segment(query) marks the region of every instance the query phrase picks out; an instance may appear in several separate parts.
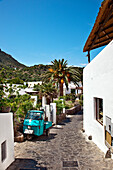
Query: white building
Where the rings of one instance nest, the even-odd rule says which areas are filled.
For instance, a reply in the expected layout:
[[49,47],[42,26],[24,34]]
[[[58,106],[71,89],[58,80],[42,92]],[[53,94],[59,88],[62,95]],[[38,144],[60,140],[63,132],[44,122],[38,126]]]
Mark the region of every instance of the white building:
[[[18,91],[19,95],[21,95],[30,94],[32,99],[34,99],[34,108],[36,106],[37,102],[37,96],[38,92],[33,90],[35,88],[25,88],[25,89],[21,87],[24,85],[20,84],[12,84],[11,88],[15,91],[11,93],[13,94],[12,95],[16,96]],[[6,93],[5,88],[4,89],[5,95],[8,96],[9,94],[9,92],[7,92]],[[10,84],[7,84],[7,87],[10,88]]]
[[64,95],[72,93],[74,91],[75,94],[81,94],[83,90],[82,88],[82,84],[81,81],[76,84],[76,85],[72,82],[71,81],[68,85],[68,91],[64,82],[63,86],[63,93]]
[[[109,147],[110,149],[111,147],[111,151],[113,154],[113,82],[113,40],[111,41],[113,37],[113,31],[110,33],[113,28],[113,26],[111,29],[111,24],[113,25],[113,20],[113,18],[111,21],[111,15],[113,15],[113,8],[112,4],[113,5],[111,0],[105,0],[102,4],[93,28],[87,40],[84,48],[84,52],[88,50],[88,60],[90,63],[86,66],[84,70],[83,77],[84,100],[84,124],[83,124],[85,131],[85,133],[89,136],[91,135],[94,142],[105,154]],[[102,46],[106,44],[109,44],[90,62],[90,55],[89,51],[95,48],[101,47]],[[102,23],[101,25],[99,24]]]
[[[22,84],[12,84],[11,87],[9,83],[7,83],[6,86],[7,87],[9,88],[7,89],[12,88],[13,90],[12,95],[17,95],[17,93],[18,91],[20,95],[22,95],[26,94],[25,89],[21,87],[24,85]],[[10,95],[8,94],[10,93],[6,91],[5,84],[4,86],[4,91],[6,96]],[[29,88],[25,88],[27,89]]]
[[42,81],[39,81],[35,82],[28,82],[28,86],[29,88],[33,88],[35,84],[36,85],[39,85],[37,84],[41,85],[42,83]]
[[6,170],[9,165],[14,161],[14,140],[13,125],[13,114],[11,113],[0,113],[0,170]]

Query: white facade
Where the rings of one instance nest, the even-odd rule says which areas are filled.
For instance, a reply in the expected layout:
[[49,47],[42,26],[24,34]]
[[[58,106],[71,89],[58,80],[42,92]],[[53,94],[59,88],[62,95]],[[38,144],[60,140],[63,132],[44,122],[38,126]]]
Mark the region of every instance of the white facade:
[[28,87],[30,88],[35,86],[33,85],[37,85],[37,84],[41,85],[42,83],[42,81],[38,81],[36,82],[28,82]]
[[0,113],[0,170],[5,170],[14,160],[14,140],[13,125],[13,114],[11,113]]
[[55,125],[56,123],[56,103],[50,103],[51,110],[50,108],[53,119],[52,121]]
[[[23,95],[27,93],[38,92],[33,90],[35,88],[33,88],[35,84],[36,83],[36,84],[40,84],[43,82],[39,81],[41,82],[30,82],[28,84],[29,86],[28,87],[24,89],[23,86],[23,84],[12,84],[12,85],[11,89],[12,87],[14,91],[12,94],[13,95],[17,95],[17,90],[21,96],[22,95]],[[4,91],[7,97],[9,94],[9,92],[6,92],[5,89],[4,87]],[[10,84],[7,84],[8,90],[10,88]],[[31,84],[30,85],[30,83],[31,83]],[[5,85],[4,84],[4,86],[5,86]]]
[[50,103],[50,105],[44,105],[42,108],[44,109],[46,118],[48,118],[48,121],[52,121],[52,123],[56,124],[56,103]]
[[[12,84],[11,88],[15,91],[11,93],[13,94],[11,95],[17,95],[17,90],[21,96],[22,95],[26,94],[25,89],[19,88],[23,86],[23,84]],[[7,97],[9,94],[10,93],[5,91],[7,89],[5,88],[4,88],[4,91],[6,95]],[[10,84],[8,82],[6,86],[8,87],[8,90],[10,88]],[[5,86],[5,85],[4,84],[4,86]]]
[[45,107],[46,103],[46,97],[44,96],[42,96],[42,107]]
[[33,106],[36,107],[37,103],[37,96],[31,96],[31,99],[35,100],[34,101]]
[[82,83],[81,82],[77,82],[78,85],[76,85],[72,82],[71,81],[68,85],[68,90],[66,89],[66,85],[64,83],[63,88],[63,93],[64,95],[69,94],[70,94],[72,89],[75,89],[75,94],[80,94],[81,92],[81,90],[77,90],[76,88],[78,87],[82,87]]
[[[113,41],[111,41],[89,64],[85,67],[83,75],[83,85],[84,91],[83,89],[84,95],[84,128],[87,135],[92,135],[92,139],[97,146],[98,146],[105,154],[108,149],[105,144],[105,131],[104,129],[106,125],[106,116],[107,116],[111,119],[111,123],[113,123]],[[103,125],[102,125],[96,120],[95,109],[95,98],[99,98],[103,99]]]

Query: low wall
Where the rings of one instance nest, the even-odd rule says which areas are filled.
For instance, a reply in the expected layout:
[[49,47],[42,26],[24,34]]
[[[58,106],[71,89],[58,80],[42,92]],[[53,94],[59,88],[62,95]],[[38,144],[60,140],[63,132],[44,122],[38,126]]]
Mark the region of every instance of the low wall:
[[69,109],[66,109],[66,114],[73,115],[71,114],[75,114],[81,110],[81,105],[77,105]]
[[0,113],[0,170],[6,170],[9,165],[14,161],[14,139],[13,124],[13,114],[11,113]]
[[63,114],[56,115],[56,124],[61,123],[66,117],[66,113],[61,113]]

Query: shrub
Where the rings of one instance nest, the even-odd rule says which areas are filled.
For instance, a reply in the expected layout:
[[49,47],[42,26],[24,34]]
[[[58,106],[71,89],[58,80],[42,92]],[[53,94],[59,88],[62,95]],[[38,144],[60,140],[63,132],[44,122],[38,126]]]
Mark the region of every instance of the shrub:
[[79,103],[82,107],[83,105],[83,94],[81,94],[80,97]]
[[32,110],[33,109],[33,105],[32,101],[27,100],[27,101],[22,102],[19,107],[16,113],[16,116],[22,118],[24,118],[26,114],[28,111],[28,110]]
[[65,99],[65,96],[59,96],[58,99],[60,100],[61,99]]
[[65,97],[65,99],[66,101],[71,100],[74,104],[76,97],[76,95],[71,93],[72,94],[67,94]]
[[18,84],[24,84],[24,81],[22,80],[18,77],[14,78],[10,80],[7,80],[7,83]]
[[62,100],[61,100],[57,99],[59,100],[54,100],[54,103],[56,103],[57,112],[55,113],[58,115],[62,113],[63,108],[65,108],[64,101],[62,104]]
[[68,109],[73,107],[74,105],[71,100],[70,101],[66,101],[65,104],[65,109]]
[[16,119],[17,117],[17,119],[20,118],[24,118],[26,114],[28,111],[29,110],[33,109],[33,102],[30,96],[31,95],[26,94],[24,95],[21,96],[21,95],[16,96],[13,100],[12,98],[11,109],[14,114]]

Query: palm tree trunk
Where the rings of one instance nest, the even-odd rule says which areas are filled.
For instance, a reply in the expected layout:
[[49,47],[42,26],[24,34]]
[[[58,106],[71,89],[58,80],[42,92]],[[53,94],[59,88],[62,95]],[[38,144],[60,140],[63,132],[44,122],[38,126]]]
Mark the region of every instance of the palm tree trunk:
[[50,98],[47,98],[47,104],[50,105]]
[[61,83],[59,84],[60,88],[60,96],[63,96],[63,83]]

